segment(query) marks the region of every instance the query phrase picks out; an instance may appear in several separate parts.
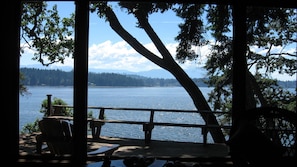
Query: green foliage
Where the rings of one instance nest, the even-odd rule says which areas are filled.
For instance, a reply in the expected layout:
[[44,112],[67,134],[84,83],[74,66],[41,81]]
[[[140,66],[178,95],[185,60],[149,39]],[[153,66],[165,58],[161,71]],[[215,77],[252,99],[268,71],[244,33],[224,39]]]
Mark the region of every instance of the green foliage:
[[28,123],[22,128],[21,133],[22,134],[31,134],[36,132],[40,132],[39,125],[38,127],[38,122],[41,120],[37,119],[32,123]]
[[[39,123],[40,119],[36,119],[33,123],[28,123],[22,128],[21,133],[22,134],[31,134],[36,132],[40,132],[39,126],[38,125],[38,121]],[[73,111],[71,108],[63,107],[55,107],[52,112],[56,112],[57,115],[57,113],[60,115],[73,117]],[[42,112],[44,117],[48,116],[47,111],[48,107],[48,100],[46,99],[45,98],[42,102],[40,112],[41,114]],[[63,106],[67,106],[68,104],[63,100],[59,98],[55,97],[54,97],[51,103],[53,107],[54,106],[59,106],[59,105]],[[94,115],[92,110],[89,110],[87,116],[89,118],[94,118]],[[58,110],[60,111],[57,111]]]
[[[297,13],[296,9],[277,8],[247,7],[247,50],[246,57],[247,81],[248,89],[247,100],[248,108],[267,105],[276,106],[283,108],[289,108],[293,111],[296,111],[296,96],[296,92],[294,93],[287,91],[277,83],[275,79],[271,78],[271,74],[277,72],[280,74],[287,74],[291,76],[296,75],[297,70],[296,61],[296,49],[292,51],[283,51],[290,46],[295,46],[297,41],[296,31]],[[178,50],[176,57],[179,61],[183,62],[187,59],[192,60],[199,57],[201,55],[193,55],[195,46],[211,45],[211,52],[207,55],[208,59],[205,65],[205,69],[207,69],[209,79],[207,83],[214,89],[209,96],[209,101],[213,106],[214,110],[231,111],[232,93],[232,85],[233,61],[232,57],[238,55],[233,55],[232,18],[232,10],[231,6],[225,5],[214,5],[202,6],[196,10],[205,13],[195,13],[188,10],[194,5],[188,4],[186,7],[182,5],[177,10],[178,16],[184,20],[183,27],[180,27],[181,30],[176,39],[179,43]],[[200,38],[184,38],[183,32],[190,29],[196,29],[197,34],[200,34]],[[198,24],[187,24],[189,18],[195,18],[202,23]],[[203,38],[203,34],[209,36],[210,33],[211,38]],[[207,31],[197,31],[203,28]],[[209,40],[209,42],[204,42],[202,39]],[[197,44],[197,39],[202,40]],[[200,18],[206,16],[205,20]]]
[[89,110],[87,114],[87,117],[90,118],[95,118],[93,115],[93,111],[91,110]]
[[56,62],[64,63],[64,59],[73,55],[74,47],[74,42],[73,38],[74,30],[74,15],[72,15],[68,18],[60,18],[57,9],[57,5],[54,5],[50,10],[46,3],[41,1],[42,2],[23,3],[22,11],[21,26],[21,35],[22,39],[26,41],[28,47],[36,50],[33,59],[39,62],[43,65],[47,66]]
[[29,94],[30,94],[27,88],[24,84],[25,83],[23,83],[26,79],[23,73],[20,72],[19,81],[20,82],[19,89],[20,95],[23,96]]
[[[205,6],[206,5],[196,4],[181,4],[175,9],[174,9],[176,13],[179,17],[183,18],[184,22],[179,24],[180,31],[179,33],[175,38],[175,40],[179,41],[179,45],[177,46],[176,53],[177,51],[176,58],[177,60],[183,63],[187,60],[191,60],[191,61],[196,59],[198,55],[196,53],[192,48],[192,46],[200,46],[207,43],[207,41],[202,34],[206,31],[205,30],[203,26],[202,15],[204,10],[203,6]],[[188,55],[186,56],[183,55]]]
[[[40,130],[38,124],[38,122],[41,120],[37,118],[33,123],[28,123],[22,128],[21,133],[28,133],[30,134],[35,132],[39,132]],[[47,99],[44,99],[42,102],[40,111],[38,112],[43,113],[44,118],[45,117],[48,116],[47,111],[48,102]],[[61,99],[59,98],[54,97],[52,102],[52,105],[67,105],[67,103]],[[71,109],[69,108],[62,108],[61,111],[62,114],[66,116],[72,116],[73,114]]]
[[[58,115],[69,116],[73,116],[73,112],[71,108],[61,107],[55,107],[51,109],[53,113],[57,114]],[[46,99],[45,98],[42,102],[42,103],[41,107],[40,112],[44,114],[44,117],[49,116],[47,110],[48,112],[48,100]],[[59,105],[66,106],[67,104],[66,102],[59,98],[55,97],[54,96],[52,103],[51,101],[52,106]]]
[[[73,55],[74,47],[74,42],[73,38],[74,30],[74,13],[68,18],[60,18],[57,9],[57,5],[54,5],[51,10],[48,8],[47,3],[41,1],[39,2],[30,2],[22,3],[21,27],[21,38],[27,43],[21,46],[20,55],[24,52],[24,47],[29,48],[34,50],[34,57],[31,59],[37,61],[46,66],[57,62],[64,63],[64,59]],[[22,82],[24,78],[21,72],[20,75],[20,96],[29,93],[26,87]]]

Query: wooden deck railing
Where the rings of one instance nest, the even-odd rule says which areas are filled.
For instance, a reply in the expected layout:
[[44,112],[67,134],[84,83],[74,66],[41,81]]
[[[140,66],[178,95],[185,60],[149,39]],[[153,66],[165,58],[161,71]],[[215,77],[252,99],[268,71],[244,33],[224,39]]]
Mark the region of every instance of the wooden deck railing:
[[[149,144],[151,140],[152,131],[155,126],[165,126],[186,127],[201,128],[201,132],[203,136],[203,143],[206,144],[207,142],[207,135],[210,128],[219,128],[223,130],[227,130],[231,128],[231,124],[223,125],[215,125],[204,123],[188,123],[172,122],[173,120],[169,122],[165,122],[155,121],[155,112],[162,112],[185,113],[205,113],[219,115],[226,114],[230,114],[226,112],[201,111],[193,110],[186,110],[164,109],[159,109],[137,108],[125,108],[107,107],[103,107],[89,106],[88,109],[96,110],[100,111],[99,112],[98,118],[89,118],[88,120],[90,124],[91,132],[93,138],[96,139],[100,138],[101,130],[102,126],[107,123],[127,124],[131,124],[142,125],[143,127],[144,136],[145,140],[145,144]],[[124,112],[129,111],[135,112],[133,111],[150,112],[149,116],[148,121],[125,120],[119,119],[105,119],[105,115],[107,111],[111,111],[116,110]],[[73,108],[73,106],[54,105],[53,108],[58,110],[64,107],[69,108]],[[68,119],[72,119],[72,118],[60,116],[51,115],[52,118]]]

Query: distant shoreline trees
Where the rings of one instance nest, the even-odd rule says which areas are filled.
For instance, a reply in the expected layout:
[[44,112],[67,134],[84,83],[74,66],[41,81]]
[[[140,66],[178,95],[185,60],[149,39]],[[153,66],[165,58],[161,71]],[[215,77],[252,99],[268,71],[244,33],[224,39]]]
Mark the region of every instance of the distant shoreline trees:
[[[181,86],[176,79],[152,78],[136,75],[123,74],[113,73],[98,73],[90,72],[88,78],[89,76],[89,85],[92,86],[147,86],[151,87],[156,86],[156,87],[177,86]],[[24,77],[22,84],[29,86],[73,86],[73,71],[68,72],[60,70],[50,70],[31,68],[21,68],[20,70]],[[197,85],[203,87],[207,87],[203,78],[198,79],[194,79]]]
[[[174,86],[181,86],[177,80],[175,79],[153,78],[136,75],[127,74],[109,73],[105,72],[103,73],[99,73],[89,72],[89,85],[92,86],[137,86],[161,87]],[[21,68],[20,70],[23,75],[24,79],[23,78],[22,84],[28,86],[73,86],[73,71],[68,72],[56,69],[54,71],[53,69],[49,70],[45,69],[29,68]],[[296,81],[278,81],[280,85],[285,88],[296,88]],[[193,78],[194,82],[196,83],[198,87],[208,87],[208,85],[204,82],[208,80],[205,78]]]

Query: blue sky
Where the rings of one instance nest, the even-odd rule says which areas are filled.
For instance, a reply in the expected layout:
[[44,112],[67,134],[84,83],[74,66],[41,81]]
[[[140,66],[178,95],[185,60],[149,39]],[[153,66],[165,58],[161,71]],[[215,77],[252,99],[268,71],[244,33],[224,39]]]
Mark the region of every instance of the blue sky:
[[[111,29],[109,25],[104,19],[100,19],[95,13],[90,13],[89,38],[89,68],[92,69],[128,70],[134,72],[146,71],[154,69],[161,69],[159,67],[140,55],[124,41]],[[171,12],[168,12],[164,14],[157,14],[151,15],[149,19],[152,26],[172,55],[175,55],[176,40],[175,42],[174,39],[178,32],[178,24],[181,20]],[[149,49],[156,54],[159,55],[157,51],[143,30],[135,27],[136,19],[126,14],[118,7],[114,8],[117,15],[124,28],[125,28],[137,39]],[[188,62],[180,65],[186,70],[200,70],[196,67],[201,67],[206,58],[207,53],[209,53],[209,48],[206,46],[197,48],[197,52],[203,55],[195,62]],[[59,13],[61,17],[67,17],[74,12],[75,7],[73,2],[51,2],[58,4]],[[20,65],[23,66],[37,64],[38,62],[31,60],[34,50],[25,50],[25,54],[22,54]],[[70,58],[66,60],[64,64],[55,64],[50,68],[58,68],[62,66],[73,66],[73,60]],[[274,75],[274,77],[281,78],[281,80],[289,80],[296,79],[296,76],[291,77],[283,75]],[[50,2],[47,3],[51,6]]]
[[[159,68],[159,67],[152,63],[142,56],[137,53],[112,30],[109,25],[104,19],[100,19],[95,13],[90,13],[89,46],[89,68],[116,69],[134,71],[144,71]],[[150,23],[172,54],[174,55],[176,43],[174,39],[178,31],[178,24],[181,20],[172,13],[166,14],[155,14],[150,17]],[[137,39],[154,53],[159,54],[143,30],[135,27],[136,20],[131,16],[124,14],[120,8],[115,8],[115,11],[124,28],[125,28]],[[74,4],[71,2],[53,2],[58,4],[59,13],[61,17],[68,17],[74,10]],[[33,51],[27,51],[21,59],[21,65],[25,65],[36,64],[36,62],[31,60]],[[189,62],[181,66],[185,68],[193,68],[197,67],[197,63],[193,62]],[[72,66],[73,60],[68,59],[63,65]]]

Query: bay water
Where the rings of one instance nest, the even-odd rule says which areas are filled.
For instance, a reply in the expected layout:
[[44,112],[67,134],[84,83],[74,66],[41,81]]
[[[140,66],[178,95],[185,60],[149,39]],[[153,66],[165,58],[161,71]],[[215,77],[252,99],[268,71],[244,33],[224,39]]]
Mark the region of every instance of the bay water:
[[[192,100],[183,87],[88,87],[88,106],[109,107],[143,108],[162,109],[196,110]],[[73,105],[73,87],[33,86],[28,86],[29,95],[20,96],[20,130],[28,123],[32,123],[37,119],[41,119],[44,115],[40,112],[42,101],[46,99],[48,94],[52,95],[52,99],[57,98],[61,99],[69,105]],[[168,127],[161,127],[155,126],[152,132],[152,139],[177,141],[196,142],[202,142],[203,140],[200,128]],[[140,139],[144,139],[144,133],[141,125],[109,124],[105,124],[102,128],[101,135],[113,137],[126,137]],[[178,113],[164,112],[160,113],[156,112],[154,118],[155,121],[173,122],[192,123],[202,123],[204,122],[198,113]],[[111,119],[138,120],[140,121],[149,119],[149,113],[130,111],[111,111],[105,112],[106,119]],[[208,93],[213,89],[206,87],[199,88],[207,99]],[[94,116],[98,118],[99,110],[92,110]]]

